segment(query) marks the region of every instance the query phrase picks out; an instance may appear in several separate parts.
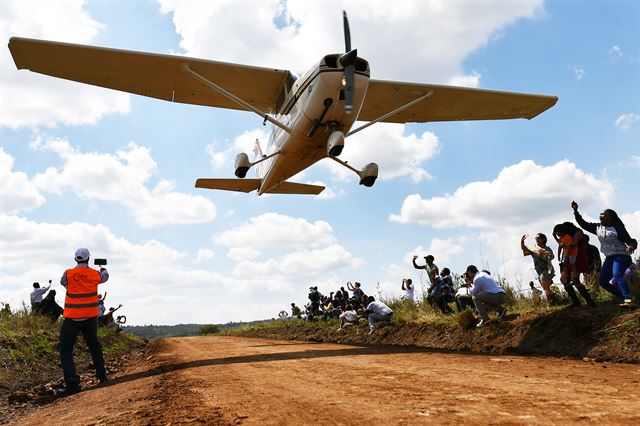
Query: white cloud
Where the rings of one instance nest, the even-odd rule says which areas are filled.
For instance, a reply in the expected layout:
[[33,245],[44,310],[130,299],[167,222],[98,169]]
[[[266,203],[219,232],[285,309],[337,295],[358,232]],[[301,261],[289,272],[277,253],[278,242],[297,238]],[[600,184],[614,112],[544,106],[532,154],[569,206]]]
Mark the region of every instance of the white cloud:
[[237,227],[213,236],[214,243],[231,248],[243,248],[250,247],[257,250],[293,248],[312,248],[324,246],[335,243],[335,239],[332,234],[332,227],[326,221],[316,221],[312,223],[303,218],[295,218],[275,213],[267,213],[251,218],[245,223]]
[[[423,168],[422,163],[436,155],[441,147],[437,136],[431,132],[425,132],[418,136],[414,133],[404,135],[405,126],[400,124],[378,123],[348,138],[345,142],[345,147],[340,158],[344,160],[347,159],[351,165],[358,169],[362,169],[365,165],[371,162],[377,163],[379,167],[379,180],[388,180],[401,177],[407,177],[416,182],[431,178],[430,174]],[[329,167],[334,177],[343,180],[359,179],[353,172],[332,161],[328,160],[323,163]]]
[[404,201],[399,214],[392,214],[389,220],[402,223],[415,223],[440,228],[447,228],[460,226],[473,227],[501,227],[505,224],[516,226],[537,223],[565,211],[570,200],[575,199],[584,205],[607,205],[612,196],[614,187],[608,181],[599,179],[578,169],[573,163],[565,160],[548,167],[540,166],[529,160],[524,160],[517,164],[504,168],[494,180],[489,182],[472,182],[456,190],[454,194],[425,200],[418,194],[409,195]]
[[326,275],[328,271],[335,272],[348,268],[357,269],[364,265],[364,260],[355,257],[338,244],[333,244],[327,247],[311,250],[301,250],[261,262],[251,261],[240,262],[233,273],[240,276],[253,276],[260,280],[291,282],[293,276],[300,282],[316,280],[320,276]]
[[[18,71],[8,50],[4,50],[5,54],[0,56],[0,85],[2,92],[0,99],[0,125],[13,128],[42,125],[53,126],[60,122],[69,125],[93,124],[105,114],[118,113],[127,113],[130,109],[129,95],[29,72],[25,70]],[[48,2],[42,1],[10,1],[2,3],[2,12],[0,16],[0,45],[7,46],[10,37],[16,36],[79,43],[90,43],[104,26],[91,18],[85,9],[83,1]]]
[[49,150],[57,153],[64,162],[61,170],[51,166],[44,172],[35,176],[34,181],[40,190],[59,194],[65,189],[72,189],[79,197],[92,201],[110,201],[122,204],[130,211],[139,225],[147,228],[167,224],[201,223],[213,220],[216,215],[214,204],[204,197],[174,191],[174,183],[166,180],[161,180],[152,188],[147,187],[147,182],[156,170],[157,166],[151,155],[150,149],[138,146],[132,142],[124,149],[117,151],[115,155],[99,153],[83,153],[71,146],[68,140],[64,139],[49,138],[45,140],[39,136],[30,145],[31,149]]
[[[640,210],[632,213],[625,214],[621,214],[620,217],[624,224],[631,237],[635,239],[640,240]],[[637,251],[633,254],[636,256],[640,255],[640,251]]]
[[30,181],[26,173],[13,171],[14,158],[6,152],[0,146],[0,214],[15,214],[19,212],[31,210],[40,206],[46,201],[32,181]]
[[454,76],[451,80],[450,78],[449,84],[456,86],[459,86],[476,88],[480,86],[480,82],[481,74],[475,71],[471,74]]
[[325,186],[325,189],[313,199],[320,200],[332,199],[345,194],[345,191],[341,189],[335,191],[330,187],[327,186],[324,182],[320,181],[308,181],[307,184],[322,186]]
[[633,167],[640,168],[640,156],[634,155],[633,155],[629,158],[631,158],[631,163]]
[[[78,222],[65,224],[41,223],[14,216],[0,215],[0,244],[3,248],[3,260],[0,266],[0,300],[11,302],[12,307],[17,308],[21,301],[29,301],[30,283],[52,279],[59,303],[63,301],[64,291],[58,283],[65,269],[74,266],[73,253],[79,247],[88,247],[93,258],[100,257],[107,258],[109,263],[107,267],[111,276],[108,282],[100,286],[101,291],[108,291],[107,305],[125,304],[122,311],[134,325],[146,322],[160,323],[199,322],[209,322],[210,302],[217,290],[233,291],[233,281],[213,271],[185,268],[182,263],[189,260],[187,253],[181,252],[156,241],[130,242],[116,235],[108,227]],[[199,294],[198,298],[189,297],[187,304],[197,305],[188,307],[177,303],[186,293]],[[162,298],[163,304],[149,303],[152,298]]]
[[262,252],[252,247],[233,247],[229,249],[227,256],[232,259],[239,262],[254,259],[262,255]]
[[610,52],[613,56],[617,57],[621,57],[623,56],[623,52],[621,48],[617,45],[615,45],[611,47]]
[[214,142],[206,146],[206,151],[210,158],[211,164],[214,170],[221,169],[225,169],[233,170],[235,156],[240,153],[245,153],[249,156],[249,160],[253,162],[253,150],[256,139],[259,140],[262,149],[265,154],[269,138],[269,134],[260,128],[251,130],[247,131],[236,137],[234,141],[230,145],[227,141],[221,142]]
[[573,66],[572,68],[574,75],[577,80],[580,80],[585,76],[586,72],[584,68],[582,66],[576,65],[577,66]]
[[211,250],[207,249],[199,249],[197,253],[196,259],[195,263],[199,263],[204,261],[213,259],[215,257],[215,253]]
[[626,130],[632,127],[637,122],[640,120],[640,114],[629,113],[627,114],[623,114],[618,117],[615,122],[615,126],[623,130]]
[[[487,45],[504,28],[520,19],[535,19],[543,10],[543,1],[490,3],[486,2],[465,3],[449,2],[338,2],[274,1],[253,3],[222,1],[202,1],[180,2],[160,0],[162,12],[171,14],[177,32],[182,39],[180,44],[189,56],[286,69],[302,73],[327,53],[344,51],[343,31],[340,10],[345,9],[349,15],[352,46],[358,48],[359,54],[370,62],[373,78],[388,79],[402,79],[435,83],[448,81],[453,77],[461,74],[462,61],[472,52]],[[406,66],[407,51],[412,53],[412,67]],[[225,40],[225,43],[210,43],[210,40]]]

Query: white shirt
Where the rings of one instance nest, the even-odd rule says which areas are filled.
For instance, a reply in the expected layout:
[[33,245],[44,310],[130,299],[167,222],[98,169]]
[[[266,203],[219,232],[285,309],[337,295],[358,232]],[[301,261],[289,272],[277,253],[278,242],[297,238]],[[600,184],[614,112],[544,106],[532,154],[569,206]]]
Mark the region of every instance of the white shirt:
[[468,287],[464,286],[458,289],[455,296],[457,297],[462,296],[470,296],[469,289]]
[[505,293],[504,289],[502,288],[492,276],[483,272],[477,272],[474,277],[473,282],[473,286],[471,290],[471,295],[474,296],[478,295],[480,293],[488,293],[492,294],[501,293]]
[[356,311],[354,310],[349,310],[340,314],[340,318],[344,318],[345,320],[350,322],[354,322],[358,320],[358,316]]
[[30,295],[31,304],[37,303],[41,303],[43,299],[42,295],[46,292],[48,291],[51,286],[51,283],[49,286],[41,288],[34,288]]
[[372,312],[382,315],[387,315],[393,313],[393,312],[388,306],[383,303],[379,301],[373,301],[368,305],[366,309]]
[[405,292],[405,298],[410,300],[414,300],[414,288],[412,284],[411,287],[406,287]]

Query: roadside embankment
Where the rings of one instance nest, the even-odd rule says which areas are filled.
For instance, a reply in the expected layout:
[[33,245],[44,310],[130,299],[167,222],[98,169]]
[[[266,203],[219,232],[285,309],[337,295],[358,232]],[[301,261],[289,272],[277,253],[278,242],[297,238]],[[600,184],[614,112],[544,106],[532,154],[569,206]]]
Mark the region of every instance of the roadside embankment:
[[567,357],[604,362],[640,363],[640,310],[629,311],[607,304],[589,309],[558,309],[507,315],[503,321],[493,321],[482,328],[463,328],[453,316],[434,315],[428,318],[409,322],[396,321],[381,327],[370,336],[364,319],[357,325],[337,331],[338,326],[336,320],[311,322],[299,320],[280,321],[275,320],[262,326],[240,328],[227,333],[233,335],[335,343],[415,346],[443,351],[459,351],[480,353]]
[[[0,312],[0,424],[39,405],[55,400],[54,389],[63,385],[58,348],[60,321],[52,322],[48,317],[21,312],[14,313]],[[127,333],[118,333],[109,328],[99,328],[99,336],[108,370],[113,373],[122,369],[144,351],[146,344],[144,340]],[[75,364],[84,386],[91,386],[97,383],[93,373],[90,355],[83,338],[79,336],[74,353]]]

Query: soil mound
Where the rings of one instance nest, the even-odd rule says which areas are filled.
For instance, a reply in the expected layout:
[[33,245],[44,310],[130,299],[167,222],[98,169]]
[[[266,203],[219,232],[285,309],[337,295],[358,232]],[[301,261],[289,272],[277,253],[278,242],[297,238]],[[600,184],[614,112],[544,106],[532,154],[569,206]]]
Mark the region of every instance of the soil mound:
[[331,323],[310,323],[299,320],[289,321],[274,321],[268,325],[237,330],[231,333],[237,335],[281,339],[352,344],[367,344],[415,346],[442,351],[458,351],[478,353],[507,354],[583,358],[598,361],[640,363],[640,310],[624,311],[615,306],[602,305],[591,309],[562,309],[541,314],[536,312],[507,315],[503,321],[492,321],[478,330],[472,325],[466,329],[450,321],[424,321],[405,323],[392,323],[381,327],[372,335],[368,335],[368,328],[364,320],[354,327],[346,327],[340,331]]

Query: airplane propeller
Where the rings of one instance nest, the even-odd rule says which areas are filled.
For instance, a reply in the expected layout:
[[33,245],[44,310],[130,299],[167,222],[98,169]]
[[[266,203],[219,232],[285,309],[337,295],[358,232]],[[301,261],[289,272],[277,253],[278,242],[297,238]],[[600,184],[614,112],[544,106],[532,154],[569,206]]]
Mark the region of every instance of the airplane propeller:
[[349,25],[346,11],[343,11],[343,21],[345,44],[345,53],[338,59],[344,68],[345,90],[345,111],[348,115],[352,112],[354,85],[354,68],[357,57],[357,49],[351,50],[351,41]]

